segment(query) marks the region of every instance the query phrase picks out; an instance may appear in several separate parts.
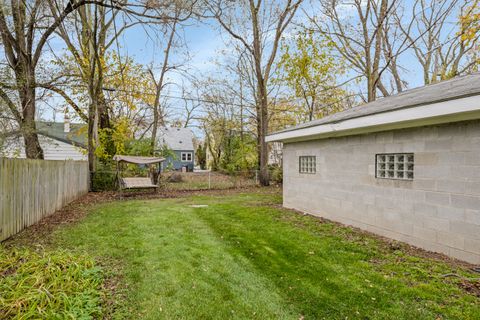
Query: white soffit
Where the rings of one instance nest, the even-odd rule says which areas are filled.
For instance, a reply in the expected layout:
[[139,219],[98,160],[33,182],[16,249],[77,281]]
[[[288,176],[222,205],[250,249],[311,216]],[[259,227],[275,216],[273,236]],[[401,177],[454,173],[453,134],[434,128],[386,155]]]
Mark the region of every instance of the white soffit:
[[289,142],[302,141],[358,134],[414,127],[447,123],[468,120],[480,119],[480,96],[479,95],[419,106],[410,107],[354,118],[344,120],[334,123],[321,124],[316,126],[301,128],[294,130],[281,132],[272,134],[266,137],[266,142],[276,142],[274,141]]

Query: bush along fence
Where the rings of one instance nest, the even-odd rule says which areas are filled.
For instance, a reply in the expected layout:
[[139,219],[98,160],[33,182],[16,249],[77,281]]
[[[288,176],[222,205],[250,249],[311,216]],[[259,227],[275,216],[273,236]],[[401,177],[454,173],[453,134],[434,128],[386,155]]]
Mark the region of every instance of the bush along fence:
[[88,163],[84,161],[55,161],[0,158],[0,242],[19,232],[23,229],[37,222],[44,217],[53,213],[78,197],[88,192]]

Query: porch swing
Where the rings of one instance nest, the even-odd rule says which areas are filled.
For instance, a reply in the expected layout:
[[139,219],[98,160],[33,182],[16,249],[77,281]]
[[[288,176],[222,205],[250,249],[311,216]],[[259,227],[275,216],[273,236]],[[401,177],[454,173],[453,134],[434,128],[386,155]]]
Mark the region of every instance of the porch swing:
[[[115,155],[113,159],[117,162],[116,169],[116,175],[120,191],[127,189],[158,189],[158,178],[161,172],[161,163],[165,161],[165,158],[153,157],[127,156],[125,155]],[[123,168],[125,163],[140,165],[151,165],[155,164],[158,165],[158,169],[156,171],[152,172],[150,177],[123,177],[122,172],[124,171]]]

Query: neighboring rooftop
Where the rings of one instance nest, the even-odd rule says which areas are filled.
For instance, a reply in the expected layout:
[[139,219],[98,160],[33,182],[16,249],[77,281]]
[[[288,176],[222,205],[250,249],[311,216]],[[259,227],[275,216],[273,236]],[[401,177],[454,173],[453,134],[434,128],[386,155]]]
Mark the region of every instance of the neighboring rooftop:
[[70,132],[65,132],[65,126],[64,122],[47,122],[39,121],[36,122],[37,132],[40,134],[56,140],[57,140],[80,147],[86,148],[87,142],[87,124],[70,123]]
[[[386,113],[394,111],[445,102],[453,100],[477,96],[480,96],[480,73],[474,73],[474,74],[457,77],[453,79],[405,91],[396,95],[379,99],[373,102],[368,103],[319,119],[288,128],[271,134],[270,136],[279,136],[284,133],[326,125],[334,125],[348,120]],[[281,141],[276,139],[269,139],[269,141]]]
[[[70,132],[65,132],[65,122],[46,122],[40,121],[36,123],[38,133],[47,137],[67,143],[80,147],[86,148],[87,142],[87,124],[70,123]],[[166,144],[171,150],[194,150],[193,141],[194,136],[191,130],[187,128],[161,127],[157,136],[159,145]]]
[[161,127],[157,136],[159,145],[167,145],[169,149],[176,150],[194,150],[193,140],[194,138],[193,132],[187,128],[165,127]]

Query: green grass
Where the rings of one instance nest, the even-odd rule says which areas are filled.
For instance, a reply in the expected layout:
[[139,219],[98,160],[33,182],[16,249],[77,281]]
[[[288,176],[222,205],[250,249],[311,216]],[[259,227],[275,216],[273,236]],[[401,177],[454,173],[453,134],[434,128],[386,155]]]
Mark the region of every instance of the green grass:
[[[480,319],[479,299],[464,292],[459,286],[460,277],[441,277],[452,272],[471,278],[479,276],[440,261],[410,255],[404,250],[391,250],[388,245],[373,237],[330,223],[321,223],[318,219],[278,208],[280,197],[274,194],[246,193],[221,196],[201,196],[173,199],[116,202],[97,206],[85,220],[78,224],[58,230],[55,235],[56,245],[120,264],[118,275],[122,279],[125,297],[113,317],[156,319],[298,319],[302,317],[309,319]],[[191,204],[205,204],[209,207],[195,208]]]
[[[280,208],[280,195],[258,191],[238,194],[191,196],[177,199],[137,200],[106,203],[93,207],[87,217],[78,223],[57,229],[45,254],[13,249],[0,251],[0,310],[9,310],[7,316],[0,314],[0,318],[8,318],[15,314],[20,318],[94,318],[105,317],[123,319],[327,319],[480,319],[480,299],[467,293],[458,285],[466,278],[478,278],[478,275],[446,262],[418,256],[405,249],[394,250],[387,244],[376,238],[354,230]],[[101,285],[106,273],[116,276],[115,302],[107,299]],[[94,265],[92,258],[103,264],[103,272]],[[461,277],[443,277],[453,272]],[[200,204],[208,207],[191,207]]]
[[103,281],[101,270],[97,267],[92,259],[84,256],[74,255],[63,251],[47,252],[40,253],[27,249],[5,249],[0,246],[0,319],[83,319],[98,318],[102,316],[101,304],[103,296],[101,285]]

